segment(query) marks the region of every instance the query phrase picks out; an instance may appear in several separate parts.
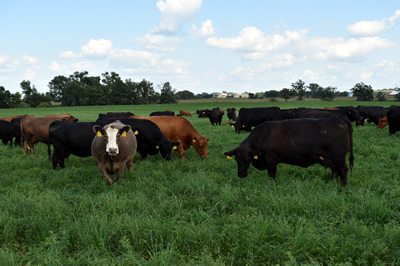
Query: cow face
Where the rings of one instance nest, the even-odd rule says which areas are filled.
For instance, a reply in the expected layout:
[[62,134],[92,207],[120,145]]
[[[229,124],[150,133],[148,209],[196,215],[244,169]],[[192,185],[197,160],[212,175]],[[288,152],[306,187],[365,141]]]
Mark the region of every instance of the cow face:
[[168,161],[171,160],[171,151],[172,149],[176,150],[180,144],[179,142],[174,142],[166,141],[158,148],[160,149],[160,153],[163,158]]
[[198,137],[194,137],[192,140],[192,144],[195,149],[197,152],[201,157],[201,158],[205,158],[208,157],[208,150],[207,152],[208,143],[209,139],[202,136]]
[[386,116],[382,118],[379,118],[378,122],[377,127],[378,128],[382,129],[388,125],[388,123],[387,116]]
[[239,147],[235,149],[224,153],[225,156],[230,159],[233,155],[234,156],[238,166],[238,176],[242,178],[248,177],[247,176],[248,169],[253,160],[259,160],[259,158],[261,154],[259,152],[244,148]]
[[126,125],[120,129],[112,125],[111,126],[107,126],[103,128],[97,125],[96,124],[93,128],[93,129],[97,135],[97,137],[102,137],[104,140],[106,147],[106,151],[110,156],[114,156],[119,154],[119,148],[118,144],[121,137],[126,137],[127,132],[132,128],[128,125]]

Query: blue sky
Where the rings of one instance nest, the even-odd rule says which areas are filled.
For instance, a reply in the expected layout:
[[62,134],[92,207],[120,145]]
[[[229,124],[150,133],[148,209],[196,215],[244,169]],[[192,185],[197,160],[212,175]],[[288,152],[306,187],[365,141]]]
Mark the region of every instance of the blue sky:
[[153,82],[155,88],[168,81],[176,91],[189,90],[195,93],[208,92],[257,92],[290,88],[291,84],[300,79],[307,83],[317,83],[323,87],[332,86],[341,91],[349,91],[359,81],[372,86],[375,90],[400,86],[400,2],[396,0],[374,1],[290,1],[248,0],[244,1],[212,0],[148,0],[80,1],[70,0],[44,1],[16,0],[2,3],[0,21],[0,85],[11,92],[21,91],[20,82],[27,79],[41,92],[47,92],[49,82],[57,75],[69,76],[76,71],[88,71],[90,76],[99,76],[105,72],[117,72],[123,80],[128,79],[139,82],[143,79]]

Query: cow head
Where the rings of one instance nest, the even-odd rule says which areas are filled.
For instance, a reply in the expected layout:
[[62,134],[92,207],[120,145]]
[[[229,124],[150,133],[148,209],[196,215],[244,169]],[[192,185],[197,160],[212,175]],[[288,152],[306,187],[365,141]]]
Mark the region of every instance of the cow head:
[[64,117],[60,120],[62,121],[67,122],[77,122],[80,120],[75,117],[71,115],[72,116]]
[[167,140],[166,140],[158,146],[157,147],[160,151],[161,156],[166,160],[168,161],[171,160],[171,150],[176,150],[180,144],[180,142],[171,142]]
[[208,150],[207,152],[208,143],[209,139],[202,136],[198,136],[200,137],[194,137],[192,140],[192,144],[195,149],[197,152],[201,157],[201,158],[205,158],[208,157]]
[[253,160],[258,160],[260,159],[261,153],[247,148],[243,148],[239,147],[235,149],[224,153],[225,157],[226,155],[228,159],[231,159],[233,155],[234,156],[238,166],[238,176],[244,179],[247,175],[248,169]]
[[106,151],[110,156],[114,156],[119,154],[119,146],[118,148],[119,141],[121,137],[126,137],[126,135],[131,128],[129,125],[125,125],[121,128],[118,128],[113,125],[107,125],[103,127],[102,127],[98,125],[94,125],[93,129],[97,136],[103,138],[106,146]]
[[388,124],[387,116],[385,116],[383,117],[378,119],[377,129],[378,128],[382,129],[385,128]]

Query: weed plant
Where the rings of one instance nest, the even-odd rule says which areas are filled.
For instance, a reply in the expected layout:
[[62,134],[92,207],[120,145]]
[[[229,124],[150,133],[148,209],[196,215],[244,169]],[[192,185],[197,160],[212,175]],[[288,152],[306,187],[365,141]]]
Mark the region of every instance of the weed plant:
[[[237,166],[235,160],[227,160],[222,153],[237,147],[250,133],[235,134],[229,125],[211,126],[210,122],[195,115],[196,109],[237,107],[278,106],[282,108],[356,105],[360,102],[315,102],[252,103],[248,102],[190,103],[170,105],[67,107],[0,110],[1,117],[27,113],[34,115],[69,113],[84,121],[94,121],[99,113],[110,111],[130,111],[138,115],[148,115],[154,111],[187,109],[194,115],[188,119],[200,134],[209,138],[209,157],[202,160],[192,147],[187,152],[186,163],[179,157],[166,163],[160,155],[149,156],[144,162],[137,154],[132,172],[123,172],[120,181],[110,186],[106,185],[92,157],[80,158],[72,155],[66,161],[66,168],[53,170],[47,156],[47,146],[41,143],[35,146],[36,157],[24,156],[21,149],[0,145],[0,265],[55,264],[179,265],[184,264],[216,265],[317,264],[400,264],[400,258],[400,140],[398,134],[390,136],[387,129],[376,129],[374,125],[354,126],[354,167],[348,178],[348,185],[343,187],[338,180],[331,180],[331,172],[318,164],[307,168],[281,164],[278,168],[276,181],[271,180],[266,172],[250,167],[248,177],[243,179],[237,177]],[[222,122],[229,122],[225,115]]]

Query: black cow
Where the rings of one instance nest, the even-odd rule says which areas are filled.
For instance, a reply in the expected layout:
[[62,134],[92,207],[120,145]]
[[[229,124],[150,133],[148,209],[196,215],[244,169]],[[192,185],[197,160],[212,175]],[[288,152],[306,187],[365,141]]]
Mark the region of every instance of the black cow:
[[352,125],[348,119],[334,117],[332,118],[321,118],[317,119],[313,118],[293,119],[281,121],[273,121],[265,122],[256,127],[244,141],[236,149],[223,153],[229,158],[234,155],[238,165],[238,176],[243,178],[247,176],[247,172],[251,162],[254,167],[260,170],[268,169],[268,175],[275,180],[276,175],[277,165],[283,163],[305,167],[318,163],[327,168],[331,168],[333,177],[340,176],[342,185],[347,185],[347,174],[348,168],[346,164],[346,154],[350,152],[349,162],[352,169],[354,158],[353,154]]
[[378,106],[357,106],[357,110],[358,110],[361,117],[361,125],[364,125],[365,121],[368,121],[368,123],[375,123],[377,126],[380,118],[384,117],[386,115],[386,111],[384,107]]
[[133,116],[135,115],[131,112],[108,112],[105,114],[100,113],[98,117],[100,119],[108,117],[116,118],[121,117],[130,118],[128,117]]
[[227,108],[227,116],[230,122],[232,119],[232,121],[236,121],[236,109],[234,108]]
[[14,139],[14,145],[17,146],[21,146],[21,129],[20,125],[21,117],[17,118],[12,119],[10,123],[11,123],[12,131],[12,135]]
[[352,106],[342,106],[340,107],[336,107],[340,112],[345,113],[348,118],[350,121],[351,122],[356,122],[357,125],[360,125],[362,121],[361,115],[360,114],[357,108],[356,108]]
[[321,118],[338,117],[347,118],[346,114],[337,110],[335,111],[322,109],[304,108],[299,108],[295,110],[294,114],[294,118]]
[[210,121],[213,126],[216,125],[221,125],[221,123],[224,113],[224,111],[218,108],[214,108],[210,111],[207,111],[206,114]]
[[156,111],[154,112],[153,112],[149,115],[152,116],[175,116],[175,113],[172,111]]
[[391,106],[387,112],[387,119],[389,126],[389,132],[391,135],[397,133],[395,132],[400,131],[400,106]]
[[3,120],[0,120],[0,139],[1,139],[3,144],[6,145],[7,145],[8,142],[10,142],[10,147],[12,147],[12,130],[11,123],[7,121]]
[[[137,142],[137,151],[141,156],[143,160],[147,158],[147,155],[155,155],[160,153],[162,157],[166,160],[171,160],[171,150],[176,149],[181,144],[178,142],[170,142],[167,138],[162,132],[158,126],[153,122],[149,120],[144,119],[126,118],[118,118],[123,124],[130,125],[132,129],[137,129],[139,134],[136,134]],[[96,121],[108,124],[116,120],[111,119],[104,119]]]
[[239,114],[235,124],[235,132],[239,134],[241,130],[245,130],[250,131],[253,126],[256,126],[266,121],[274,121],[281,120],[281,115],[279,107],[260,107],[258,108],[242,108],[239,110]]
[[208,114],[212,111],[208,109],[203,109],[201,110],[196,110],[196,114],[198,114],[198,118],[204,118],[208,117]]

